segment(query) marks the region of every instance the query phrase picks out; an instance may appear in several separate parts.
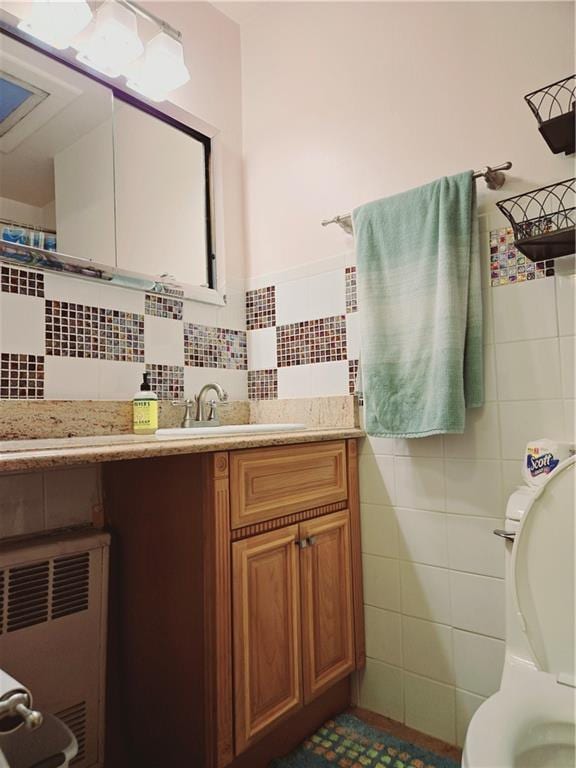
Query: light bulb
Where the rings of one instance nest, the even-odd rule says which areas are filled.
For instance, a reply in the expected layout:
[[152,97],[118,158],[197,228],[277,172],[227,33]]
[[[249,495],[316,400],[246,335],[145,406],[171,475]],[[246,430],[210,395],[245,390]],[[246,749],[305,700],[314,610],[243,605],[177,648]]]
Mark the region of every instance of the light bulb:
[[143,45],[138,35],[136,18],[133,12],[117,3],[107,0],[96,13],[96,19],[92,33],[80,45],[77,59],[88,66],[110,77],[115,77],[121,74],[129,64],[139,57],[143,51]]
[[58,49],[63,49],[68,47],[75,36],[83,30],[90,22],[92,18],[92,12],[85,0],[34,0],[34,2],[28,3],[26,13],[18,24],[19,29]]
[[160,32],[147,43],[144,56],[132,65],[127,72],[128,82],[128,87],[154,101],[162,101],[166,99],[169,93],[187,82],[190,78],[189,72],[184,62],[183,48],[180,42],[164,32]]

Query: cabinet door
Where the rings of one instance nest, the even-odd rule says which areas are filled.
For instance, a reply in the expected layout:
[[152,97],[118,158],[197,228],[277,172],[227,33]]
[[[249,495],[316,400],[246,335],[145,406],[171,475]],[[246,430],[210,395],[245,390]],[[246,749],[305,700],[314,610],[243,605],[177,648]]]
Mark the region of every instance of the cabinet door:
[[349,512],[343,511],[306,522],[300,526],[300,539],[308,539],[308,545],[301,552],[301,573],[304,691],[305,701],[311,700],[354,669],[353,608]]
[[234,611],[234,652],[236,753],[241,752],[285,716],[302,706],[301,668],[300,606],[298,526],[294,525],[232,544],[232,564]]

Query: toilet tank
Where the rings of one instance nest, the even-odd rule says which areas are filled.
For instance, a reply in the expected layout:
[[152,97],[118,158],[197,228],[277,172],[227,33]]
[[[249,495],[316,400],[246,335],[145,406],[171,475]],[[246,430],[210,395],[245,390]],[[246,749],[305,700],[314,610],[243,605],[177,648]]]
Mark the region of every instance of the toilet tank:
[[11,675],[23,683],[34,695],[34,708],[54,714],[66,723],[76,736],[79,747],[78,755],[71,764],[77,768],[94,768],[103,766],[107,595],[109,534],[89,531],[81,533],[55,535],[18,543],[5,543],[0,548],[0,665]]

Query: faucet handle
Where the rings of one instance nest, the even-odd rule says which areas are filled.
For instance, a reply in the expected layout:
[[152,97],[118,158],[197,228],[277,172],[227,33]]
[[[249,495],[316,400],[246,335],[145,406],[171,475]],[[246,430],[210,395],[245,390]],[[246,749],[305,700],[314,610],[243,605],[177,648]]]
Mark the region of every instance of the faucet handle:
[[217,421],[217,408],[218,402],[214,399],[208,401],[209,410],[207,418],[208,421]]

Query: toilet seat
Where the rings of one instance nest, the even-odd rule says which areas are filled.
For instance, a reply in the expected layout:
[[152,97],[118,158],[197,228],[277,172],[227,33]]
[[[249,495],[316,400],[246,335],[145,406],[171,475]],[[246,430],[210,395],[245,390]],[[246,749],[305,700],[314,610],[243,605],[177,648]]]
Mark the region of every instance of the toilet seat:
[[542,486],[526,507],[512,554],[513,594],[518,619],[526,637],[535,662],[540,670],[554,674],[558,681],[573,686],[575,677],[575,655],[576,641],[574,623],[576,596],[574,558],[576,463],[576,456],[564,461]]
[[486,700],[475,713],[467,732],[462,764],[463,768],[528,768],[533,765],[542,768],[573,768],[575,754],[574,689],[557,683],[553,676],[520,665],[509,671],[506,687]]

